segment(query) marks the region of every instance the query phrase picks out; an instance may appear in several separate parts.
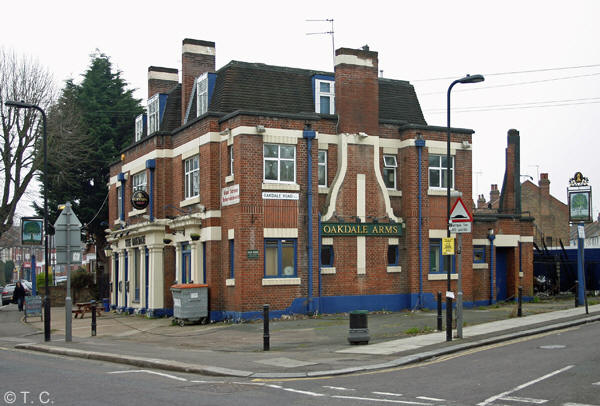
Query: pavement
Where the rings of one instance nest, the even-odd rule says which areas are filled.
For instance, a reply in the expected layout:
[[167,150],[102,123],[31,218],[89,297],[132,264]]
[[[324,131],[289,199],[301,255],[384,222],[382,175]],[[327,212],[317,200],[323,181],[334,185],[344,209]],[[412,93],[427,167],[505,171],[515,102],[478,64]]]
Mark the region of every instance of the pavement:
[[523,317],[516,317],[517,308],[515,303],[501,304],[464,310],[463,337],[446,341],[446,331],[437,331],[437,313],[432,311],[373,312],[368,315],[369,345],[350,345],[347,340],[349,323],[347,314],[320,315],[312,317],[292,316],[270,321],[270,351],[264,351],[263,321],[178,326],[173,324],[171,319],[149,319],[143,316],[125,315],[109,312],[97,318],[97,336],[91,336],[91,315],[72,320],[72,342],[64,342],[66,316],[64,308],[51,308],[51,341],[44,342],[43,323],[39,317],[25,322],[14,304],[0,308],[0,319],[13,318],[21,321],[19,328],[7,333],[0,324],[0,346],[11,345],[19,349],[126,364],[138,367],[195,373],[206,375],[274,379],[328,376],[396,367],[437,357],[468,349],[575,326],[600,320],[600,301],[592,297],[587,315],[584,307],[575,308],[572,300],[545,300],[523,304]]

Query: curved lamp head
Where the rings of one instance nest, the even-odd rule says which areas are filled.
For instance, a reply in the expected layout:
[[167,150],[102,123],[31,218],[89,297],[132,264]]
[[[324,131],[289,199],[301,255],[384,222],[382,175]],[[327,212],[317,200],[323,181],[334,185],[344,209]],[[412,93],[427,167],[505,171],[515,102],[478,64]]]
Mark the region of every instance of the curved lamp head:
[[29,103],[25,103],[24,101],[18,101],[8,100],[4,103],[7,107],[26,108],[30,108],[34,107],[34,105]]
[[482,82],[485,80],[484,76],[480,74],[470,75],[467,74],[466,76],[458,80],[459,83],[475,83]]

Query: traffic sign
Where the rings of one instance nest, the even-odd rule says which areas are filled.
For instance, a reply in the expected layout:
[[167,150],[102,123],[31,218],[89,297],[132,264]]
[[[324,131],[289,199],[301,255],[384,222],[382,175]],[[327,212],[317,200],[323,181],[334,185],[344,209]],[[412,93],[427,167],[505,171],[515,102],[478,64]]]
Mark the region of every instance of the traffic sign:
[[56,265],[67,265],[73,263],[81,264],[81,224],[79,220],[73,212],[71,208],[71,204],[67,203],[58,218],[54,224],[55,230],[55,239]]
[[451,223],[457,223],[472,222],[473,218],[471,214],[467,209],[464,203],[460,197],[456,201],[451,211],[449,221]]
[[451,233],[456,233],[454,234],[461,233],[470,233],[472,230],[472,223],[470,222],[455,222],[457,223],[453,223],[449,224],[449,229]]

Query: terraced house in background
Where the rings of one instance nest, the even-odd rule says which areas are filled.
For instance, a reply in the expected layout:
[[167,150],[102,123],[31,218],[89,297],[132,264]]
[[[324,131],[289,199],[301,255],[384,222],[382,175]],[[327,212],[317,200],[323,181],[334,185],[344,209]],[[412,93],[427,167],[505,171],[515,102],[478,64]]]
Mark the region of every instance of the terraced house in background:
[[[148,112],[136,120],[135,141],[111,167],[108,241],[111,245],[112,307],[157,316],[172,313],[173,303],[169,287],[176,282],[208,284],[211,319],[255,317],[267,302],[275,314],[435,307],[435,293],[446,290],[446,277],[440,239],[446,235],[446,170],[451,170],[452,190],[459,193],[472,211],[472,130],[452,128],[451,161],[446,160],[446,128],[426,124],[414,89],[409,82],[378,77],[378,54],[366,48],[336,50],[334,73],[233,61],[216,70],[214,42],[184,39],[181,70],[151,66],[148,70]],[[531,295],[532,219],[522,216],[519,203],[518,135],[510,134],[502,208],[476,215],[472,234],[464,234],[462,275],[466,306],[512,297],[520,284]],[[148,193],[149,206],[132,206],[132,195],[139,189]],[[453,290],[457,281],[456,262],[451,260]]]

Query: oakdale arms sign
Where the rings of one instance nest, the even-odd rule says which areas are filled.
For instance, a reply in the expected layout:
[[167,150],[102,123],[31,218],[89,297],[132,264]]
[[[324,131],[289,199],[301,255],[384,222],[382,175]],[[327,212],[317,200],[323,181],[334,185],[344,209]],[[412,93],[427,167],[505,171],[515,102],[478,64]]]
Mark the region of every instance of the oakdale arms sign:
[[321,233],[323,237],[344,236],[370,236],[393,237],[397,237],[401,235],[402,229],[402,225],[397,223],[384,224],[378,223],[321,223]]

